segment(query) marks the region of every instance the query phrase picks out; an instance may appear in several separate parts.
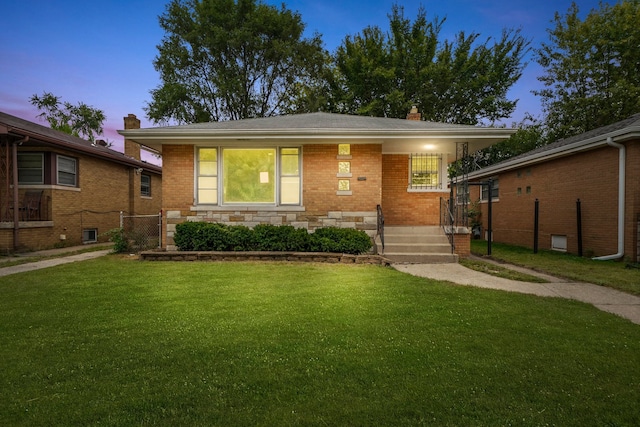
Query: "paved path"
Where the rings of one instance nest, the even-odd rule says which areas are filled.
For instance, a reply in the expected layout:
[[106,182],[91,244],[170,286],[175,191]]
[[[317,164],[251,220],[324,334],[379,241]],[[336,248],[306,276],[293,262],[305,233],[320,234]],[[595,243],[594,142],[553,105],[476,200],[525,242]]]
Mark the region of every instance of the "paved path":
[[400,271],[414,275],[433,279],[453,282],[458,284],[530,294],[548,297],[558,297],[577,300],[591,304],[601,310],[612,313],[627,319],[640,325],[640,297],[602,286],[587,283],[571,282],[558,278],[518,267],[502,264],[498,265],[545,278],[550,283],[534,283],[517,281],[496,277],[467,268],[459,264],[451,263],[449,264],[394,264],[393,267]]
[[17,265],[4,267],[0,263],[0,277],[18,273],[40,269],[73,262],[91,259],[103,256],[111,252],[111,249],[102,250],[82,253],[74,255],[62,256],[58,258],[54,258]]

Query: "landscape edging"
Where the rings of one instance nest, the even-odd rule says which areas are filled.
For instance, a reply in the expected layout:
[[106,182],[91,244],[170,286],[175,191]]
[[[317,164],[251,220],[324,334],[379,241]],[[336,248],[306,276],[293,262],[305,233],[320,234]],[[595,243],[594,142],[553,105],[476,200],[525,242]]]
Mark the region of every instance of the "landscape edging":
[[266,251],[144,251],[139,254],[140,260],[149,261],[265,261],[313,262],[352,264],[368,264],[389,266],[392,262],[388,259],[379,255],[370,254],[360,255],[354,255],[338,253],[312,252],[288,252]]

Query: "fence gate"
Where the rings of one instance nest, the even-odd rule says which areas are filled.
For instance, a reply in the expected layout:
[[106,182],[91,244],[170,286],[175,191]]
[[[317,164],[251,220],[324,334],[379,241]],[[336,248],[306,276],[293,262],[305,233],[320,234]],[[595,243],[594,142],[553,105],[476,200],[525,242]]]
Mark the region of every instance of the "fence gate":
[[123,231],[124,235],[128,240],[131,250],[138,252],[144,250],[149,250],[161,247],[161,241],[162,217],[161,212],[153,215],[136,215],[126,216],[121,210],[120,215],[120,227]]

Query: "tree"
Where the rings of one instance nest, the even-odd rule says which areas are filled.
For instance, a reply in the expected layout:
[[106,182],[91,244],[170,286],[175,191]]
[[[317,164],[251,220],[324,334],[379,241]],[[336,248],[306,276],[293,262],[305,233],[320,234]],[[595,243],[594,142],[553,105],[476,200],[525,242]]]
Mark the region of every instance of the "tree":
[[507,99],[507,91],[520,77],[524,67],[523,58],[529,49],[529,42],[521,36],[519,30],[503,30],[501,37],[496,40],[489,38],[480,43],[480,34],[459,32],[453,41],[439,41],[440,32],[445,20],[436,18],[432,22],[427,21],[425,9],[420,8],[414,22],[406,18],[402,7],[395,4],[389,17],[390,31],[386,33],[377,27],[368,27],[353,37],[347,36],[335,53],[335,65],[343,77],[344,83],[342,105],[345,112],[368,115],[404,118],[412,105],[418,106],[424,119],[452,123],[477,124],[485,120],[492,122],[508,117],[513,113],[517,101]]
[[527,114],[523,120],[519,123],[513,123],[511,128],[518,128],[517,132],[511,135],[509,139],[500,142],[473,154],[473,168],[474,170],[507,160],[511,158],[543,146],[549,142],[544,124],[540,121]]
[[578,17],[579,9],[574,2],[564,17],[556,12],[554,19],[555,26],[549,30],[550,41],[537,50],[537,62],[545,68],[545,74],[538,79],[546,86],[543,90],[532,92],[541,97],[547,124],[552,139],[564,138],[621,120],[640,111],[640,31],[640,2],[635,0],[618,2],[613,6],[601,2],[599,9],[591,10],[583,21]]
[[172,0],[159,20],[166,33],[158,48],[159,52],[154,61],[154,67],[160,74],[162,85],[151,91],[152,99],[145,109],[149,118],[156,123],[171,120],[186,123],[271,116],[291,109],[300,82],[321,73],[324,57],[320,36],[316,34],[311,39],[303,39],[302,34],[305,26],[299,14],[286,9],[283,4],[280,8],[264,4],[257,0]]
[[92,107],[82,102],[75,105],[68,102],[61,102],[60,97],[56,96],[49,92],[44,92],[42,96],[34,94],[30,99],[30,103],[43,112],[37,116],[43,118],[49,123],[52,129],[58,130],[74,136],[81,137],[93,142],[96,135],[103,133],[103,122],[107,119],[103,111]]

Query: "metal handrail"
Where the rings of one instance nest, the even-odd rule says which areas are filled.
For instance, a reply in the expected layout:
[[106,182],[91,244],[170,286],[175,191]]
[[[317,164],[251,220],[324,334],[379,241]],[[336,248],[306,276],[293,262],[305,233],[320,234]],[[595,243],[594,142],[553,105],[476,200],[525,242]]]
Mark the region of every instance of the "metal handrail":
[[377,234],[380,238],[382,249],[382,254],[384,254],[385,243],[384,240],[384,216],[382,210],[381,205],[377,205]]

